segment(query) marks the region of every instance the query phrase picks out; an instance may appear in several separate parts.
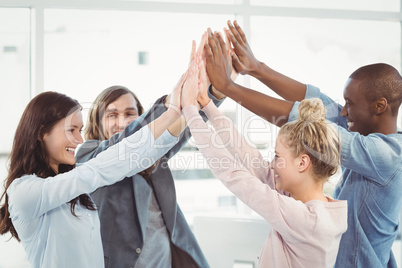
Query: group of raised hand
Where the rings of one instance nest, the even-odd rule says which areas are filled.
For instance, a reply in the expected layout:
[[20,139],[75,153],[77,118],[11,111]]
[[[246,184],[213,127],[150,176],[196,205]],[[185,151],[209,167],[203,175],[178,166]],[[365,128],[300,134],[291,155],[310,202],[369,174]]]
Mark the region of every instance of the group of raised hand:
[[225,94],[239,74],[249,74],[258,68],[259,61],[254,56],[248,44],[244,33],[236,21],[233,22],[227,21],[228,28],[224,28],[224,36],[219,32],[214,32],[209,28],[204,33],[197,49],[195,41],[192,42],[192,47],[189,66],[187,71],[183,75],[174,89],[172,94],[169,107],[176,110],[179,113],[184,106],[193,105],[203,107],[207,105],[210,100],[208,96],[208,88],[211,83],[217,95],[222,98],[226,96]]

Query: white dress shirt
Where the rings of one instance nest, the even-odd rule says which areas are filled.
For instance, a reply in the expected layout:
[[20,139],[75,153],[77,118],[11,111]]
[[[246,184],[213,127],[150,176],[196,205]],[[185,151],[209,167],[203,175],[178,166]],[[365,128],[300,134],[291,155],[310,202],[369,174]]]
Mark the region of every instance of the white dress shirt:
[[133,175],[147,168],[166,153],[179,140],[166,130],[156,142],[149,128],[145,126],[139,131],[101,153],[95,158],[79,166],[68,172],[44,179],[32,174],[14,180],[8,189],[10,217],[23,245],[29,261],[33,268],[100,268],[104,267],[103,251],[100,234],[100,226],[97,211],[91,211],[82,206],[78,202],[75,208],[76,217],[71,214],[69,201],[83,193],[90,193],[101,186],[113,184],[127,176]]

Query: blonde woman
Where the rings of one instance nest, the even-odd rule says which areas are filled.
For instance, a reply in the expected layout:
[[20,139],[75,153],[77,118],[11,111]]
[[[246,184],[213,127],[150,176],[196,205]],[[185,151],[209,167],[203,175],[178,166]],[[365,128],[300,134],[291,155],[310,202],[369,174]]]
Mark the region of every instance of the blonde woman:
[[[270,224],[271,229],[260,257],[260,267],[333,267],[335,262],[341,237],[347,228],[347,201],[338,201],[323,193],[323,184],[336,172],[340,158],[340,143],[335,129],[326,123],[324,106],[319,99],[305,100],[299,105],[300,119],[286,124],[280,129],[275,148],[275,159],[271,164],[272,169],[265,167],[269,166],[262,157],[259,151],[249,146],[237,131],[230,119],[226,118],[208,98],[205,92],[206,71],[202,60],[198,65],[194,62],[183,88],[182,97],[183,112],[198,147],[203,154],[215,176],[242,201],[259,214]],[[198,114],[198,104],[211,121],[215,131],[207,126]],[[203,97],[196,100],[198,90]],[[250,156],[250,162],[242,161]],[[259,161],[260,165],[255,164]]]

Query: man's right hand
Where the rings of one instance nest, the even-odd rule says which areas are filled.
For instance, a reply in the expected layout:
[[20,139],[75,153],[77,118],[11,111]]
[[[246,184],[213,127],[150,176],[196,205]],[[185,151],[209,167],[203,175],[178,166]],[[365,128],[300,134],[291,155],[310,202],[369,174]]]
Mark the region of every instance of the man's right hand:
[[257,60],[252,52],[245,35],[241,28],[235,20],[233,25],[230,20],[227,22],[229,29],[225,32],[228,38],[233,46],[234,51],[231,52],[230,55],[232,58],[233,65],[237,71],[239,73],[243,75],[247,74],[252,76],[259,68],[260,62]]

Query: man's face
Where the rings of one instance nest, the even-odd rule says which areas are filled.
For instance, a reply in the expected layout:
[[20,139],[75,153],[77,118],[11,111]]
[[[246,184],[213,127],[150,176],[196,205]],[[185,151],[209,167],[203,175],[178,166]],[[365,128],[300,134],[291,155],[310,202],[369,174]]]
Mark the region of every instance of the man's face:
[[374,103],[368,101],[361,88],[359,88],[361,83],[360,81],[349,78],[346,83],[345,87],[344,92],[345,105],[341,111],[341,116],[345,117],[348,122],[349,130],[353,132],[357,132],[363,135],[367,135],[375,132],[373,107]]
[[127,125],[133,121],[138,118],[139,114],[138,115],[137,102],[131,94],[124,94],[115,101],[111,103],[107,106],[103,116],[101,120],[101,126],[106,139],[110,139],[114,134],[122,132]]

